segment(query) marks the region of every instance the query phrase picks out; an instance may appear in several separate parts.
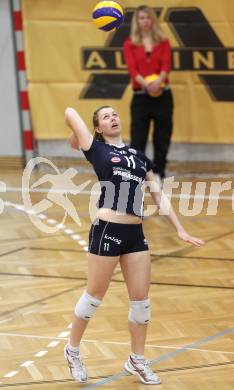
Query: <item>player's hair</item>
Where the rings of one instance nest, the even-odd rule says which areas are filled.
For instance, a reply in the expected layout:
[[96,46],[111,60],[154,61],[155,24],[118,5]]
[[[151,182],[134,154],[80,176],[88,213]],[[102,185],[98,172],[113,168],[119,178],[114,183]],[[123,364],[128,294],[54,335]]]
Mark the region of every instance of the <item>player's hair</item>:
[[[98,115],[101,110],[107,108],[112,108],[112,107],[108,105],[106,105],[99,107],[93,114],[93,123],[94,129],[99,126],[99,115]],[[105,142],[105,140],[102,134],[97,132],[98,131],[95,131],[94,136],[94,138],[102,142]]]
[[144,12],[151,18],[152,22],[151,36],[154,43],[159,43],[165,39],[166,37],[162,29],[159,24],[159,21],[154,10],[150,7],[146,5],[142,5],[138,7],[137,7],[133,15],[131,25],[131,34],[130,34],[132,42],[136,45],[141,45],[142,43],[142,39],[137,21],[139,12],[143,11]]

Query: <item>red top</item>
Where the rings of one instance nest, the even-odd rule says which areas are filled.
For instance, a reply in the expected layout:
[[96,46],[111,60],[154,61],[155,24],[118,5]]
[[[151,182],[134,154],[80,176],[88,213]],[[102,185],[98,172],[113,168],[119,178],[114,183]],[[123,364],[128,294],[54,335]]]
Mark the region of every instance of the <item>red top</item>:
[[[157,44],[153,46],[151,54],[147,57],[145,49],[143,45],[139,46],[132,43],[131,38],[128,38],[124,43],[124,56],[132,82],[133,89],[139,89],[142,87],[135,81],[135,77],[139,74],[144,77],[145,77],[154,73],[160,74],[162,70],[169,73],[171,68],[171,53],[170,44],[168,40],[166,39]],[[168,84],[169,82],[168,78],[165,79],[165,84]]]

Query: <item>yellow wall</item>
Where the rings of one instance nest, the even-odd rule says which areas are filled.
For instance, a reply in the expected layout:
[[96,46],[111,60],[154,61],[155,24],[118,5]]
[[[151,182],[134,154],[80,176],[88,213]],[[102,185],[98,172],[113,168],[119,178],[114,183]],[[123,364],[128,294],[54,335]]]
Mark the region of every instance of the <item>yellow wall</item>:
[[[83,54],[83,48],[104,49],[113,37],[113,33],[107,33],[97,30],[91,19],[92,10],[98,1],[64,0],[22,0],[27,74],[29,85],[29,94],[34,132],[37,139],[64,139],[70,133],[64,123],[64,109],[68,106],[73,106],[78,110],[91,128],[91,117],[94,110],[101,105],[106,104],[112,105],[119,111],[122,121],[124,138],[129,139],[129,105],[131,97],[131,85],[124,89],[122,97],[118,99],[112,99],[113,93],[109,91],[109,99],[84,99],[85,89],[93,73],[103,73],[103,81],[106,74],[127,74],[124,65],[119,56],[118,69],[109,70],[104,61],[99,61],[100,69],[92,69],[92,61],[89,69],[84,69]],[[212,0],[159,0],[156,8],[162,8],[160,19],[164,30],[170,39],[173,49],[180,49],[182,45],[179,38],[168,21],[168,10],[172,8],[187,9],[193,7],[199,9],[207,20],[224,47],[219,49],[223,58],[228,56],[227,67],[222,70],[212,59],[214,47],[203,48],[210,52],[210,59],[202,69],[202,61],[197,60],[198,69],[183,70],[179,68],[172,71],[170,76],[175,102],[174,129],[173,141],[182,142],[234,143],[233,106],[232,97],[225,101],[216,100],[207,87],[201,80],[201,75],[232,75],[232,82],[234,77],[234,3],[229,0],[224,0],[216,2]],[[119,1],[126,11],[143,3],[142,1]],[[196,66],[196,59],[199,55],[201,48],[193,48],[193,65]],[[155,1],[147,0],[148,5],[155,7]],[[231,96],[234,95],[233,86],[228,86]]]

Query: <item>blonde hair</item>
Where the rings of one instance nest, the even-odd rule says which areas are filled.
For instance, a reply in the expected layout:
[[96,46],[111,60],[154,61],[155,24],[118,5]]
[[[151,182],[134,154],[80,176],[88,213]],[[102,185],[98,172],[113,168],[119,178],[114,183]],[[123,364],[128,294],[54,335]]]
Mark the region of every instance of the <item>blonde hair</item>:
[[142,39],[137,21],[138,16],[139,12],[144,12],[151,18],[152,22],[151,36],[154,43],[158,43],[165,39],[166,37],[164,33],[159,24],[159,21],[156,15],[154,10],[150,7],[145,5],[140,5],[142,6],[137,7],[133,15],[131,25],[131,34],[130,34],[132,42],[136,45],[141,45],[142,43]]

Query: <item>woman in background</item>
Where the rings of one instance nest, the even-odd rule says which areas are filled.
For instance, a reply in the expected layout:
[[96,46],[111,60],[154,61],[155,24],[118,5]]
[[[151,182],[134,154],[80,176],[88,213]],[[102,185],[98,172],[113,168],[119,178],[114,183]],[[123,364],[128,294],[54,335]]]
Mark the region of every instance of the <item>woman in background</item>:
[[[171,139],[173,124],[172,118],[173,114],[173,99],[169,83],[168,75],[171,67],[171,56],[170,43],[166,38],[159,24],[159,22],[154,10],[146,5],[141,5],[136,10],[133,16],[131,24],[131,34],[124,44],[124,56],[132,82],[133,96],[131,103],[131,123],[130,127],[131,141],[131,147],[145,152],[151,119],[154,123],[153,138],[154,155],[153,159],[154,165],[153,170],[158,175],[158,179],[164,178],[167,159],[167,155]],[[159,75],[155,81],[147,80],[147,76],[150,76],[154,74]]]

